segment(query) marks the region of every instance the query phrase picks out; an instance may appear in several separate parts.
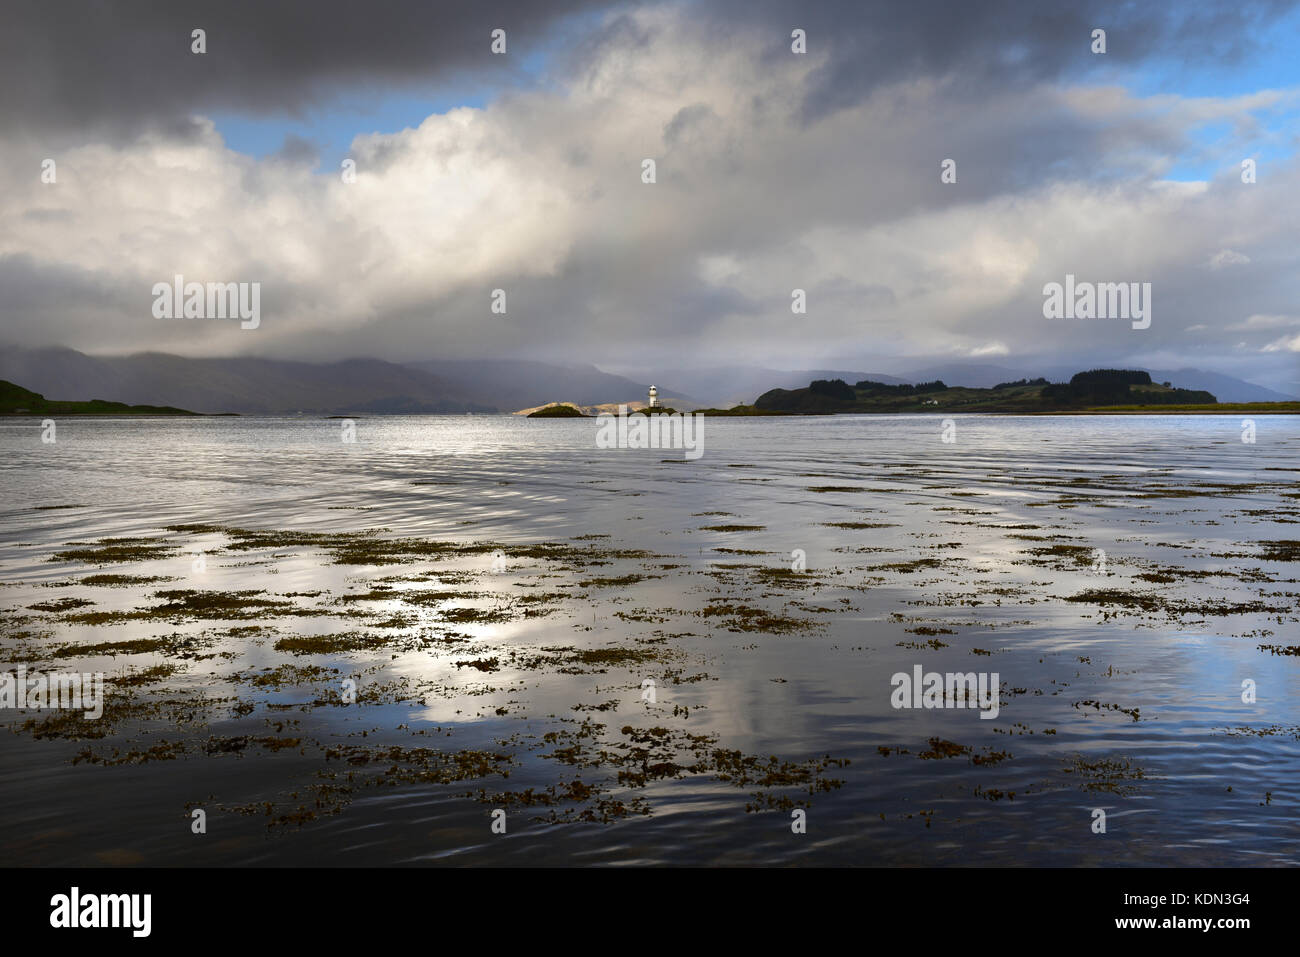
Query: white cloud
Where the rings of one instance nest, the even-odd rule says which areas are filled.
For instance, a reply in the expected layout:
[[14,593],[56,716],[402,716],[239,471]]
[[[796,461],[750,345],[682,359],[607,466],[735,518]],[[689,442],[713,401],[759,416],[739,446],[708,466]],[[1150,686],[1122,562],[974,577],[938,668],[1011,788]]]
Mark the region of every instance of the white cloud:
[[1275,314],[1256,314],[1250,316],[1243,322],[1228,326],[1227,329],[1232,331],[1255,330],[1269,330],[1300,326],[1300,317]]
[[1208,264],[1211,269],[1219,269],[1228,266],[1246,264],[1251,262],[1250,258],[1244,254],[1228,249],[1223,249],[1213,255]]
[[1283,352],[1300,353],[1300,334],[1290,337],[1283,337],[1274,341],[1263,347],[1262,351],[1267,352]]
[[[6,337],[92,349],[161,349],[189,353],[370,354],[403,359],[448,354],[576,355],[598,361],[636,348],[674,360],[688,341],[695,353],[794,363],[846,352],[989,356],[1185,349],[1192,340],[1215,356],[1223,344],[1185,331],[1220,330],[1223,316],[1253,313],[1244,328],[1259,329],[1299,273],[1298,169],[1281,162],[1249,189],[1231,176],[1203,184],[1159,180],[1195,125],[1274,105],[1277,93],[1220,99],[1140,98],[1117,87],[991,91],[977,112],[934,77],[883,88],[859,104],[807,123],[800,109],[802,85],[822,64],[816,55],[765,61],[750,38],[695,30],[686,11],[671,6],[628,13],[637,26],[624,44],[610,38],[571,82],[429,117],[413,130],[361,136],[351,145],[358,181],[230,151],[211,126],[193,142],[148,136],[116,148],[92,142],[58,157],[58,184],[39,183],[39,159],[0,168],[0,256],[23,257],[36,289],[26,308],[3,313]],[[1154,322],[1139,341],[1124,324],[1050,323],[1041,317],[1041,286],[1068,273],[1093,281],[1151,281],[1154,289]],[[263,321],[259,331],[152,320],[149,289],[179,271],[190,279],[263,282]],[[809,290],[808,316],[791,326],[792,288]],[[1251,261],[1236,248],[1258,249],[1249,284],[1224,267]],[[951,155],[958,161],[958,183],[940,184],[939,163]],[[57,288],[69,276],[92,292],[74,303]],[[508,316],[489,314],[490,290],[507,290]],[[658,163],[658,183],[640,183],[641,159]],[[1206,235],[1227,244],[1206,263]]]

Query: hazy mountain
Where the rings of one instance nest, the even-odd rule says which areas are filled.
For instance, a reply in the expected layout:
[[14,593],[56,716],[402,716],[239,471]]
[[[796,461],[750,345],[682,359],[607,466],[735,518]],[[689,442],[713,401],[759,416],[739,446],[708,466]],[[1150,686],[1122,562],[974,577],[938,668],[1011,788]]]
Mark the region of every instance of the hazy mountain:
[[[974,388],[990,388],[1000,383],[1044,376],[1051,378],[1049,373],[1041,371],[1026,371],[990,364],[964,363],[945,363],[909,369],[906,381],[913,383],[940,380],[947,385]],[[1074,369],[1063,378],[1067,379],[1079,369]]]
[[[34,391],[71,400],[100,399],[137,405],[168,405],[203,412],[237,412],[247,414],[439,413],[512,411],[558,401],[588,406],[645,400],[648,383],[604,372],[592,365],[559,365],[523,360],[427,360],[401,364],[366,358],[324,363],[248,358],[192,359],[164,353],[144,353],[115,357],[92,356],[67,348],[28,349],[0,348],[0,377]],[[656,381],[662,399],[685,409],[753,402],[756,397],[772,389],[799,389],[818,379],[841,379],[850,384],[866,379],[893,385],[941,379],[950,386],[989,387],[1001,382],[1044,376],[1053,381],[1066,381],[1078,368],[1012,368],[994,365],[949,363],[912,369],[904,375],[830,369],[781,370],[740,366],[665,370],[672,382]],[[1224,402],[1285,400],[1295,397],[1226,375],[1194,369],[1171,371],[1147,370],[1155,381],[1211,392]]]
[[65,348],[0,352],[0,378],[7,378],[35,391],[81,399],[98,398],[135,404],[168,404],[203,412],[236,412],[248,414],[367,412],[453,412],[493,410],[494,405],[454,391],[428,374],[383,361],[360,359],[324,364],[249,358],[192,359],[163,353],[143,353],[119,357],[94,357]]
[[1175,371],[1147,370],[1155,382],[1171,381],[1175,385],[1183,388],[1209,391],[1215,395],[1220,402],[1257,402],[1294,400],[1300,397],[1300,393],[1288,394],[1264,387],[1248,381],[1217,373],[1196,369],[1182,369]]
[[[648,386],[586,366],[550,366],[537,362],[436,360],[405,365],[370,359],[320,363],[248,358],[193,359],[162,353],[142,353],[119,357],[92,357],[69,348],[0,350],[0,376],[39,393],[83,400],[95,398],[137,404],[170,405],[202,412],[237,412],[246,414],[439,413],[508,411],[551,401],[574,401],[585,405],[644,400]],[[680,393],[660,388],[661,397],[680,397]]]
[[906,381],[895,376],[878,373],[820,369],[782,370],[760,367],[734,366],[717,367],[675,368],[669,372],[673,384],[690,398],[705,406],[726,408],[737,404],[752,404],[757,396],[774,388],[794,389],[806,387],[811,380],[840,378],[851,384],[866,378],[891,384],[899,384]]
[[[410,368],[432,374],[447,386],[464,395],[492,396],[490,401],[506,412],[553,402],[571,402],[584,406],[645,400],[650,383],[638,383],[622,376],[606,373],[591,365],[557,365],[525,360],[427,360],[406,364]],[[687,398],[681,393],[667,388],[655,381],[661,400]]]

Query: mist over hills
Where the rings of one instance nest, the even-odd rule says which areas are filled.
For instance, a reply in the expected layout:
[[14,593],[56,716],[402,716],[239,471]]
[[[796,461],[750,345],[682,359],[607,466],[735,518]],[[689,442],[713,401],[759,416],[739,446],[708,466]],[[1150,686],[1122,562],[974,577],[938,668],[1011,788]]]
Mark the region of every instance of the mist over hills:
[[[1078,368],[1021,369],[985,364],[938,364],[887,373],[836,369],[783,370],[743,366],[664,369],[661,378],[639,380],[582,364],[565,365],[514,359],[431,359],[402,363],[362,358],[323,363],[246,357],[190,358],[155,351],[121,356],[93,356],[69,348],[0,348],[0,377],[37,392],[70,400],[100,399],[137,405],[169,405],[206,413],[279,414],[408,414],[509,412],[557,401],[589,406],[643,400],[651,380],[659,387],[661,397],[683,408],[747,404],[770,389],[799,389],[814,380],[875,381],[893,385],[941,379],[949,385],[988,388],[998,383],[1039,376],[1065,382]],[[1228,376],[1194,369],[1169,371],[1146,369],[1156,382],[1175,381],[1180,387],[1210,391],[1223,402],[1280,401],[1296,397]]]
[[432,375],[457,394],[481,396],[480,401],[494,404],[503,411],[512,411],[553,401],[567,401],[586,406],[635,400],[644,401],[651,381],[658,386],[662,398],[685,399],[684,393],[667,388],[653,380],[644,383],[622,376],[604,372],[591,365],[559,365],[527,360],[435,360],[407,363],[406,367]]
[[[495,405],[455,391],[427,373],[378,360],[358,359],[322,364],[252,358],[193,359],[162,353],[142,353],[119,357],[94,357],[65,348],[0,352],[0,376],[35,391],[75,399],[100,398],[137,404],[169,404],[205,413],[228,412],[256,414],[363,412],[443,412],[494,411]],[[174,396],[173,402],[152,403],[151,396]]]
[[[244,414],[417,414],[509,411],[555,399],[590,404],[644,399],[648,385],[603,372],[591,366],[560,366],[528,361],[496,360],[474,361],[429,360],[406,365],[368,358],[321,363],[252,358],[195,359],[162,353],[143,353],[118,357],[95,357],[70,349],[0,349],[0,377],[45,394],[71,398],[97,398],[136,404],[166,404],[208,413],[233,412]],[[171,396],[166,403],[152,402],[155,396]],[[661,390],[661,396],[681,397],[671,390]]]

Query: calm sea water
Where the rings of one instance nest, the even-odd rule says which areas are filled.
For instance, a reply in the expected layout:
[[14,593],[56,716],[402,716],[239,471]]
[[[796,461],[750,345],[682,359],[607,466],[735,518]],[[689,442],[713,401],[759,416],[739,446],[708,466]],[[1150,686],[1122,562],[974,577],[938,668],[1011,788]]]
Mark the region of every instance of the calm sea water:
[[[35,419],[0,421],[2,670],[103,671],[123,697],[110,697],[100,731],[40,724],[50,712],[0,710],[0,846],[12,864],[493,864],[1286,865],[1300,861],[1300,647],[1295,550],[1300,534],[1300,417],[1261,416],[1249,444],[1239,416],[957,417],[954,442],[942,442],[942,419],[923,416],[708,420],[698,461],[671,450],[597,450],[594,421],[500,417],[359,418],[351,445],[337,421],[317,419],[61,419],[52,445]],[[893,675],[922,671],[988,674],[1000,689],[996,718],[969,708],[894,708]],[[338,544],[362,533],[450,546],[378,565]],[[253,612],[156,612],[164,603],[246,591]],[[293,640],[342,633],[356,641],[322,652]],[[324,533],[337,539],[249,537],[259,531]],[[338,700],[345,679],[362,689],[360,704]],[[140,539],[110,557],[102,539]],[[192,833],[193,809],[206,811],[207,833]],[[95,574],[131,576],[127,585],[96,584]],[[495,809],[505,810],[505,834],[492,831]]]

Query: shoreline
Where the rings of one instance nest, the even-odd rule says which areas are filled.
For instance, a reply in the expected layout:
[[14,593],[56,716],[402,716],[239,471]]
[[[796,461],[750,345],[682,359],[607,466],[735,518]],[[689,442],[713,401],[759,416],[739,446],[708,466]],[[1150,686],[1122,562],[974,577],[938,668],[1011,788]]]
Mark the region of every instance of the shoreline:
[[[945,417],[950,415],[1004,417],[1149,416],[1233,416],[1245,413],[1257,415],[1300,415],[1300,402],[1289,408],[1258,407],[1248,404],[1225,404],[1214,408],[1126,407],[1068,410],[1005,410],[971,409],[873,411],[851,412],[813,412],[731,413],[725,410],[696,410],[690,414],[701,414],[713,418],[753,419],[758,418],[816,418],[894,416],[918,416]],[[340,414],[267,414],[180,412],[51,412],[0,413],[0,419],[41,419],[50,417],[99,419],[114,418],[221,418],[313,420],[431,418],[447,418],[462,419],[466,417],[528,419],[533,417],[509,412],[489,413],[369,413],[352,415]],[[542,420],[594,419],[598,416],[584,415],[574,416],[537,416]]]

